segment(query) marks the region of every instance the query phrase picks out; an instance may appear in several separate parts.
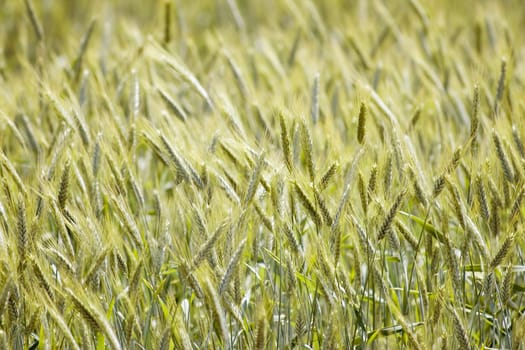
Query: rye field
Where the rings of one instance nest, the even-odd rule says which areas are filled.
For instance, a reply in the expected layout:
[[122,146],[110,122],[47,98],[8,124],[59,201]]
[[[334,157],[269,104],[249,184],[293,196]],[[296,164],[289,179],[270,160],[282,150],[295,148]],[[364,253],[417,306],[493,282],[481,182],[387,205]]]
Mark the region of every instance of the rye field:
[[522,1],[340,0],[173,0],[151,1],[127,0],[0,0],[0,349],[92,349],[525,349],[525,98],[525,11]]

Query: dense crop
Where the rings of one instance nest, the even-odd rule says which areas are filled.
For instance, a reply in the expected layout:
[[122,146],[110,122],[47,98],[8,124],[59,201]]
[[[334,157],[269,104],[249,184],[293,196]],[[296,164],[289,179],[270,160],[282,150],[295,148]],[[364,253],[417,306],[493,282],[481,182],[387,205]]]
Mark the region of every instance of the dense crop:
[[525,17],[521,1],[380,1],[309,0],[83,1],[0,1],[0,349],[192,349],[225,348],[237,349],[450,348],[520,348],[525,332],[524,194],[525,190],[525,39],[522,27]]

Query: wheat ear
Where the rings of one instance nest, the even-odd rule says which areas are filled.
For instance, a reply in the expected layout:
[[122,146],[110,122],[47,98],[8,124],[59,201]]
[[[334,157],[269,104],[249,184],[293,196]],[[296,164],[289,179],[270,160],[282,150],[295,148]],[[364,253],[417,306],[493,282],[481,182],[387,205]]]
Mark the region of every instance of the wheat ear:
[[498,267],[509,253],[511,249],[516,237],[515,233],[511,233],[505,240],[504,242],[494,257],[490,264],[491,269]]
[[394,203],[389,210],[382,223],[379,230],[378,235],[377,237],[378,241],[385,237],[386,234],[390,232],[391,228],[391,226],[404,197],[406,191],[402,191],[402,192],[398,194]]
[[238,247],[231,259],[226,270],[219,286],[219,293],[221,296],[228,286],[233,275],[238,267],[246,241],[245,239],[240,243],[239,243]]
[[358,118],[357,135],[357,139],[360,144],[363,144],[364,142],[365,137],[366,133],[366,121],[368,109],[365,103],[361,102],[359,114]]

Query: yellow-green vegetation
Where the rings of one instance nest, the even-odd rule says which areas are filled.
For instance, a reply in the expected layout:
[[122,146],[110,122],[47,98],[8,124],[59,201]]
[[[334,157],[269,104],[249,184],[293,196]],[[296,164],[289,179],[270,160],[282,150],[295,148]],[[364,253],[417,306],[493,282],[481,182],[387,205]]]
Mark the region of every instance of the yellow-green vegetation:
[[525,39],[522,1],[211,0],[121,1],[89,0],[3,0],[0,8],[0,349],[405,349],[478,349],[493,348],[520,349],[525,330],[524,194],[525,190]]

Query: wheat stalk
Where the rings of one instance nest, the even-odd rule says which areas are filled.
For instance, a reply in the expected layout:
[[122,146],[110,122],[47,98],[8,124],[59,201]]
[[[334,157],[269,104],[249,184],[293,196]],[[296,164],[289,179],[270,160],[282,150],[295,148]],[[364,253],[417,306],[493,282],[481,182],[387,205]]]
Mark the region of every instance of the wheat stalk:
[[205,282],[206,284],[206,288],[209,294],[211,304],[213,308],[214,313],[216,320],[219,325],[220,333],[219,335],[222,341],[223,345],[225,349],[230,349],[231,347],[230,341],[230,337],[228,332],[226,323],[225,314],[215,289],[212,285],[208,278]]
[[38,41],[42,41],[44,38],[44,32],[41,24],[34,10],[33,5],[31,0],[24,0],[24,3],[33,28]]
[[319,106],[320,74],[318,72],[315,76],[314,81],[312,86],[311,109],[311,118],[314,125],[318,123],[319,117],[319,111],[320,107]]

